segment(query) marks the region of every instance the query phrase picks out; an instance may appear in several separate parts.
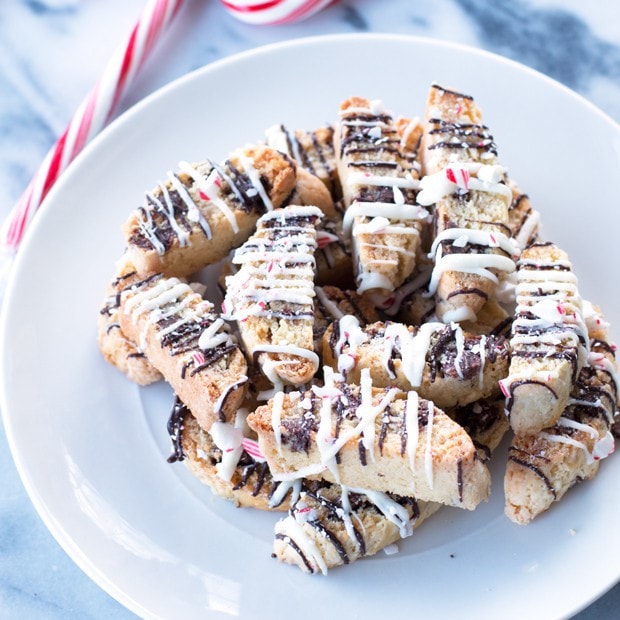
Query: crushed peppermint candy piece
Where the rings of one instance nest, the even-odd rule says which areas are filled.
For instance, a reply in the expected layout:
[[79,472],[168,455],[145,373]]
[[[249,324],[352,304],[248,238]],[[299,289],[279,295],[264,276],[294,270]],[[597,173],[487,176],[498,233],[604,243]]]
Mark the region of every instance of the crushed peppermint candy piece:
[[613,436],[609,430],[605,435],[595,443],[592,453],[592,457],[596,460],[604,459],[610,455],[615,451],[615,442]]
[[199,351],[195,351],[192,355],[196,365],[200,366],[206,362],[206,359],[203,353]]
[[334,242],[338,241],[338,236],[334,234],[330,233],[326,231],[317,231],[316,236],[317,245],[319,249],[322,249],[328,245]]
[[241,443],[244,450],[257,462],[262,463],[266,461],[266,459],[262,453],[260,449],[257,441],[248,438],[244,438]]
[[452,183],[465,190],[469,190],[469,183],[470,175],[468,170],[464,168],[458,167],[447,167],[445,171],[447,179]]
[[498,381],[499,386],[503,394],[506,398],[511,398],[511,394],[510,385],[508,384],[506,379],[503,379]]

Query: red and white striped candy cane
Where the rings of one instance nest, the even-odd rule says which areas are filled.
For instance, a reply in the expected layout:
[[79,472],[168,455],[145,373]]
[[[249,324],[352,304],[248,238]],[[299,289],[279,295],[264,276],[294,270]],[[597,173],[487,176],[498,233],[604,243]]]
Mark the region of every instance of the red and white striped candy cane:
[[221,0],[228,11],[237,18],[247,23],[257,25],[274,25],[288,23],[305,19],[338,0]]
[[20,244],[27,227],[44,198],[63,171],[84,147],[108,122],[120,99],[164,30],[169,26],[184,0],[149,0],[125,44],[119,47],[108,63],[99,81],[83,101],[60,138],[50,150],[25,191],[20,198],[0,231],[0,259],[8,263]]

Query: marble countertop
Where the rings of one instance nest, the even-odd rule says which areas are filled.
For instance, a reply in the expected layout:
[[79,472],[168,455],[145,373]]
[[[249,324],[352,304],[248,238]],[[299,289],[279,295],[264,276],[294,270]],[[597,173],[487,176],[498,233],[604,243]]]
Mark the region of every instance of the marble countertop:
[[[344,0],[302,23],[273,27],[248,26],[233,19],[216,0],[187,0],[166,38],[162,41],[121,104],[120,113],[150,93],[179,76],[222,57],[271,42],[319,34],[368,31],[418,35],[467,44],[507,56],[547,74],[585,96],[614,119],[620,122],[620,4],[615,0],[495,0]],[[6,217],[49,148],[64,129],[78,104],[95,82],[113,49],[124,39],[143,8],[143,0],[110,0],[101,3],[78,0],[3,0],[0,7],[0,217]],[[129,618],[133,615],[93,583],[60,548],[35,512],[17,475],[4,434],[0,434],[0,618]],[[584,620],[616,617],[620,606],[620,585],[575,617]]]

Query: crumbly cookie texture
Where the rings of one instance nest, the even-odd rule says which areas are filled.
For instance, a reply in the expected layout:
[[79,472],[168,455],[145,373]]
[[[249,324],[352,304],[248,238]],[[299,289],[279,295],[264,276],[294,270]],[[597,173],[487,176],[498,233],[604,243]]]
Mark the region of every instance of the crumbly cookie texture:
[[164,377],[181,399],[189,408],[204,429],[209,430],[214,422],[231,420],[243,401],[247,378],[247,365],[244,355],[222,319],[213,310],[213,306],[187,284],[176,278],[166,278],[159,273],[145,278],[137,276],[125,278],[117,291],[120,297],[119,316],[121,327],[130,339],[137,343],[149,361]]
[[617,367],[613,350],[605,340],[592,340],[587,364],[582,369],[567,405],[558,421],[552,426],[536,433],[515,437],[510,448],[504,482],[505,500],[505,513],[513,521],[520,524],[526,524],[560,500],[569,489],[577,483],[593,478],[597,474],[602,459],[614,452],[614,438],[611,431],[617,406]]
[[566,406],[573,386],[587,355],[588,332],[583,316],[582,302],[567,254],[552,243],[538,243],[524,250],[518,263],[515,318],[512,325],[511,340],[512,355],[508,376],[500,383],[507,397],[507,410],[512,428],[517,435],[533,434],[556,423]]
[[458,324],[426,323],[418,327],[395,323],[378,322],[362,327],[354,316],[346,315],[326,330],[323,341],[323,362],[345,376],[348,382],[359,383],[362,371],[369,370],[375,387],[397,387],[403,391],[416,390],[421,397],[432,401],[441,408],[463,405],[499,394],[498,380],[506,375],[510,361],[508,343],[503,336],[479,336],[465,332]]
[[317,207],[289,206],[263,215],[257,223],[256,233],[234,254],[233,262],[241,267],[236,274],[227,278],[224,307],[229,316],[237,321],[245,350],[254,363],[259,363],[266,376],[277,386],[281,387],[283,383],[304,384],[313,377],[318,367],[318,357],[314,351],[313,331],[314,255],[316,244],[316,226],[323,214]]
[[160,372],[151,364],[135,342],[129,339],[121,328],[119,316],[120,297],[117,291],[128,273],[131,278],[133,274],[133,267],[121,272],[106,288],[106,295],[97,321],[98,339],[98,346],[105,360],[126,375],[131,381],[143,386],[159,381],[163,378]]
[[320,179],[334,200],[339,200],[342,194],[337,169],[336,159],[333,141],[334,137],[334,127],[329,125],[321,127],[311,131],[301,129],[291,130],[282,124],[269,127],[265,132],[267,145],[291,157],[305,170]]
[[325,385],[305,392],[282,394],[249,415],[248,424],[258,435],[259,446],[276,480],[288,480],[300,477],[319,477],[348,486],[376,490],[471,509],[488,498],[490,487],[489,472],[480,460],[469,435],[442,411],[412,391],[405,395],[397,389],[374,389],[368,370],[362,373],[360,385],[348,384],[325,368]]
[[418,170],[415,164],[415,153],[409,150],[415,131],[401,128],[403,132],[407,131],[406,137],[401,138],[397,124],[380,102],[352,96],[340,105],[340,121],[335,136],[335,145],[340,179],[342,184],[344,205],[346,209],[343,226],[345,233],[351,237],[358,292],[394,291],[414,270],[422,226],[429,214],[414,203],[418,186]]
[[[460,321],[459,325],[467,332],[478,335],[509,335],[512,318],[502,305],[495,300],[489,300],[482,307],[475,320]],[[414,294],[404,301],[398,314],[397,318],[407,325],[419,325],[437,320],[434,300],[422,294]]]
[[497,164],[497,149],[488,128],[481,124],[481,113],[472,97],[434,85],[430,90],[426,110],[423,156],[424,177],[420,183],[421,190],[417,198],[420,204],[426,206],[434,205],[435,239],[431,250],[435,264],[429,287],[436,298],[436,314],[443,322],[473,320],[487,300],[495,298],[500,277],[515,270],[513,258],[518,249],[511,236],[508,213],[513,194],[506,184],[505,170]]
[[294,191],[289,196],[283,206],[289,205],[312,206],[318,207],[322,212],[324,216],[332,218],[336,217],[337,213],[334,202],[329,192],[321,181],[317,177],[298,165],[296,168],[296,183]]

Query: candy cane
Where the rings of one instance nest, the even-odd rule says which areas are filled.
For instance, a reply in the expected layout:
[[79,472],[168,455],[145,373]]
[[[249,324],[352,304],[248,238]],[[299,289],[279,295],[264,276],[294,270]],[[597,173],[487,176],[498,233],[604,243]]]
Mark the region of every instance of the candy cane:
[[[84,147],[109,121],[124,93],[161,36],[166,31],[185,0],[149,0],[126,42],[118,48],[106,67],[99,81],[81,104],[63,133],[48,153],[31,181],[0,230],[0,301],[3,295],[3,288],[13,258],[33,217],[47,194],[60,175]],[[335,0],[266,0],[262,1],[222,0],[227,9],[237,17],[250,23],[277,24],[302,19],[331,4]]]
[[170,24],[184,0],[150,0],[124,45],[118,49],[107,65],[99,81],[81,104],[63,133],[47,155],[0,231],[0,249],[10,258],[21,242],[27,227],[41,203],[59,176],[84,147],[108,122],[124,91],[129,85],[162,33]]
[[305,19],[338,0],[222,0],[223,4],[230,13],[240,20],[253,25],[272,25],[288,23]]

